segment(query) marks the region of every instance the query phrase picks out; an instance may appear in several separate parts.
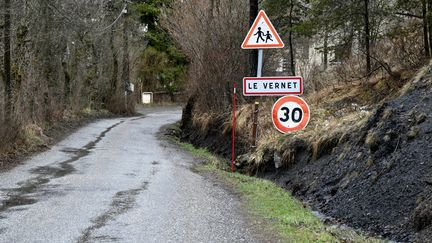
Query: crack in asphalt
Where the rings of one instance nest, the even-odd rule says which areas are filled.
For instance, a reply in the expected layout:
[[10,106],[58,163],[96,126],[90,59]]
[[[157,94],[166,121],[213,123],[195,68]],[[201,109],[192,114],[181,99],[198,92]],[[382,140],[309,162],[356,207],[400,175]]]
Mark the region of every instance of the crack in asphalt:
[[[92,237],[92,233],[96,230],[106,226],[108,222],[113,221],[117,218],[116,217],[127,212],[131,209],[136,205],[136,197],[142,192],[148,189],[149,183],[148,181],[144,181],[140,187],[133,189],[117,192],[114,196],[110,204],[109,209],[102,214],[91,220],[93,224],[85,229],[82,233],[77,242],[77,243],[81,243],[90,242],[93,238],[93,240],[104,239],[114,239],[109,236],[102,236]],[[155,175],[160,171],[155,167],[160,164],[152,162],[153,167],[151,171],[151,177]],[[120,241],[120,239],[115,238],[115,241]]]
[[[113,198],[108,210],[99,216],[92,220],[93,225],[90,226],[83,231],[81,236],[77,242],[80,243],[88,242],[91,240],[91,236],[94,231],[103,227],[109,222],[114,220],[118,216],[125,213],[134,207],[136,203],[136,197],[143,191],[147,190],[149,182],[145,181],[139,188],[123,191],[117,192]],[[108,237],[107,235],[103,237]]]
[[134,118],[129,121],[137,121],[142,120],[146,118],[148,118],[144,115],[136,118]]
[[8,198],[2,201],[0,207],[0,213],[15,207],[29,205],[36,203],[38,200],[30,196],[33,194],[44,185],[48,184],[53,179],[63,177],[76,171],[72,164],[73,163],[90,154],[90,153],[96,146],[111,130],[125,122],[126,121],[121,121],[105,129],[95,140],[90,142],[81,149],[66,149],[61,151],[63,152],[73,154],[71,158],[57,164],[61,167],[45,166],[41,166],[29,171],[33,174],[38,174],[39,176],[26,181],[19,184],[19,188],[8,189]]

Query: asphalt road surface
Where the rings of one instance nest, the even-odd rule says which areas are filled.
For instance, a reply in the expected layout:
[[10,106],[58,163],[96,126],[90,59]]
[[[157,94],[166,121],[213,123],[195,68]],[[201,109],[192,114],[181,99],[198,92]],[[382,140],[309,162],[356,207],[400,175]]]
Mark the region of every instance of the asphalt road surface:
[[81,129],[49,150],[28,160],[22,165],[8,172],[0,173],[0,242],[256,242],[252,231],[241,212],[239,199],[213,181],[190,171],[194,158],[166,142],[158,140],[157,134],[162,126],[178,121],[181,116],[180,107],[145,109],[143,117],[113,119],[98,121]]

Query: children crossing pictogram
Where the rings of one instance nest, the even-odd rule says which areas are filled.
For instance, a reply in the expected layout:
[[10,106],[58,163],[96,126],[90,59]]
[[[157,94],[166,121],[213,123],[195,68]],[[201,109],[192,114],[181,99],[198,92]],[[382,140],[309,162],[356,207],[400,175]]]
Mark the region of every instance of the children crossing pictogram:
[[262,32],[261,27],[258,27],[258,32],[254,34],[256,35],[254,36],[258,35],[258,37],[256,43],[259,43],[260,39],[264,42],[265,41],[263,37],[264,36],[264,32]]
[[269,40],[274,41],[272,38],[272,34],[271,36],[270,31],[267,31],[266,38],[266,42],[267,44]]
[[242,45],[242,49],[260,49],[279,48],[283,48],[284,44],[279,35],[272,24],[270,20],[264,11],[261,11],[255,21],[247,36]]

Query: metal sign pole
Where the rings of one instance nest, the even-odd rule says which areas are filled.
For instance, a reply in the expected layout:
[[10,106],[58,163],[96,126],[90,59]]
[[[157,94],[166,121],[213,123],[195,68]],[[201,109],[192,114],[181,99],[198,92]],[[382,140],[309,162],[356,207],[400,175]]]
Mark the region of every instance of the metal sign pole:
[[263,49],[259,49],[258,52],[258,62],[257,73],[257,77],[262,77],[263,63]]
[[[255,102],[253,110],[253,114],[252,119],[253,117],[252,136],[252,148],[256,149],[257,144],[258,124],[259,103],[260,102]],[[258,52],[258,60],[257,73],[257,77],[262,77],[263,63],[263,49],[259,49]]]

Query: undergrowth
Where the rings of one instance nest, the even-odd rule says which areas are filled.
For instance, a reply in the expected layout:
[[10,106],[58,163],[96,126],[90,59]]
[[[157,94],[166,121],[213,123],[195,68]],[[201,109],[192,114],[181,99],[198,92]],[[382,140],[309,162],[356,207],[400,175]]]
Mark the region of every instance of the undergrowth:
[[4,138],[0,145],[0,170],[13,168],[20,160],[33,153],[41,151],[47,148],[56,141],[66,135],[74,129],[79,127],[89,121],[100,118],[105,118],[115,116],[107,110],[95,110],[87,108],[80,111],[74,111],[68,110],[63,112],[62,116],[57,119],[50,122],[36,122],[24,124],[15,124],[13,129],[0,129],[0,136]]

